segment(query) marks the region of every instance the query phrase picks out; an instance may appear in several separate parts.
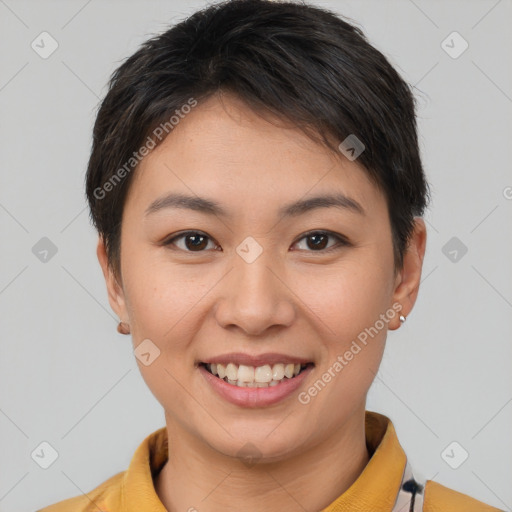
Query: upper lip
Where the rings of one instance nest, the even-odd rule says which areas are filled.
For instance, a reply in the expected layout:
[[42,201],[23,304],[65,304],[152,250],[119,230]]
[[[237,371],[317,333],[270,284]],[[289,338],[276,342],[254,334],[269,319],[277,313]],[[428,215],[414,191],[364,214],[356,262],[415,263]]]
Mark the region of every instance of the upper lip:
[[280,363],[287,364],[293,363],[296,364],[303,364],[312,363],[311,360],[290,355],[275,353],[265,353],[257,355],[252,355],[244,353],[229,353],[212,357],[200,362],[207,364],[224,364],[233,363],[239,365],[252,366],[257,367],[267,364],[271,365]]

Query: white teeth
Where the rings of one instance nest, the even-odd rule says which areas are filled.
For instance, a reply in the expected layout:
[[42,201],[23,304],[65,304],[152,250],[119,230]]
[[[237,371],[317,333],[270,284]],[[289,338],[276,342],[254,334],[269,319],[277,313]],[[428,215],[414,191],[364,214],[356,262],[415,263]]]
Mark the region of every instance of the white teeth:
[[273,376],[272,373],[272,369],[270,365],[265,365],[263,366],[257,367],[254,372],[254,380],[259,383],[268,383],[272,380]]
[[[238,368],[238,380],[243,382],[248,383],[254,382],[255,378],[255,372],[254,367],[242,365],[241,364]],[[213,374],[213,369],[212,372]]]
[[226,365],[213,363],[206,365],[212,374],[215,375],[231,384],[241,387],[265,387],[274,386],[282,382],[285,378],[289,379],[298,375],[301,370],[301,364],[292,364],[294,363],[284,364],[280,363],[272,365],[268,364],[256,367],[231,363]]
[[272,379],[278,381],[283,379],[284,377],[284,365],[282,364],[276,364],[273,366],[273,370]]
[[235,364],[231,363],[229,363],[226,367],[226,376],[228,380],[236,381],[238,377],[238,368]]

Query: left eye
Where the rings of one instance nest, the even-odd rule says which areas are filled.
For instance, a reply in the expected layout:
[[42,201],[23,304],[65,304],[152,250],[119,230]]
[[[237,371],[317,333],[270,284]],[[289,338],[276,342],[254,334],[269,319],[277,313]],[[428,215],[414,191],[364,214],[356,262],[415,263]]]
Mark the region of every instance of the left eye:
[[[314,252],[318,252],[322,251],[326,252],[337,249],[341,247],[349,245],[348,240],[343,236],[333,233],[325,231],[313,231],[302,236],[294,245],[298,244],[303,240],[307,240],[306,246]],[[175,236],[165,241],[163,245],[167,246],[176,245],[178,248],[187,252],[203,252],[208,246],[209,240],[216,248],[217,246],[208,235],[195,231],[188,231]],[[334,239],[338,243],[328,245],[328,238]],[[184,240],[184,246],[181,246],[176,242]]]
[[[326,252],[348,245],[348,241],[340,235],[335,234],[330,232],[322,231],[316,231],[305,234],[300,240],[307,240],[306,244],[308,248],[313,249],[313,252],[318,252],[322,251]],[[338,243],[327,247],[329,237],[330,238],[335,239]]]

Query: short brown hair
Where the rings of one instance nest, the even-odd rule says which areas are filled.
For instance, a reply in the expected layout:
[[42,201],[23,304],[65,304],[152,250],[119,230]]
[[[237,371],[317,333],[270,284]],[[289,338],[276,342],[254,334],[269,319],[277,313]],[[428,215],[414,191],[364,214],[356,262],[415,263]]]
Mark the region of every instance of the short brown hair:
[[339,142],[354,134],[366,147],[357,160],[386,196],[391,225],[396,269],[402,268],[404,253],[414,226],[414,216],[421,216],[427,206],[429,194],[418,149],[414,98],[410,87],[381,53],[369,43],[360,29],[328,10],[303,3],[262,0],[230,0],[209,6],[142,44],[140,48],[114,71],[109,83],[109,89],[99,108],[93,132],[93,144],[86,176],[86,193],[92,221],[105,242],[109,263],[116,275],[120,275],[120,231],[125,198],[139,160],[133,157],[147,140],[157,144],[154,131],[193,100],[200,103],[222,89],[234,93],[256,111],[271,113],[291,122],[310,136],[339,152],[334,140]]

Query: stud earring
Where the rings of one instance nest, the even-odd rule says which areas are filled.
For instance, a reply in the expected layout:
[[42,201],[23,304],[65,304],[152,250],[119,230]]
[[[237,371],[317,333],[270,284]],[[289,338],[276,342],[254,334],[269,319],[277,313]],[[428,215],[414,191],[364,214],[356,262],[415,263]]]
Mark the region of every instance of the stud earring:
[[119,322],[118,326],[117,327],[117,331],[121,334],[122,334],[126,335],[130,333],[130,329],[129,324],[127,324],[123,322]]
[[399,319],[402,325],[406,320],[406,317],[404,315],[400,315],[399,318]]

